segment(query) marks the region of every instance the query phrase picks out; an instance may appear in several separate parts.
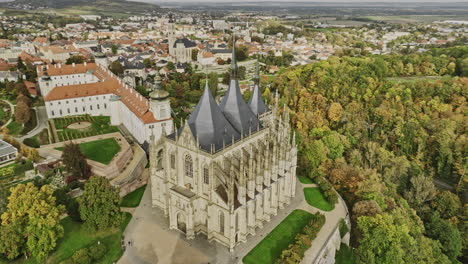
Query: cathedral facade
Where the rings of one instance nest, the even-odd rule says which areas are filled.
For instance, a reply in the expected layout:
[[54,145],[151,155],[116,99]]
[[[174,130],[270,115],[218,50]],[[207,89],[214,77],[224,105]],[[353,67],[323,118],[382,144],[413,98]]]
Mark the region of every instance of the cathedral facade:
[[232,250],[239,243],[247,241],[249,235],[254,235],[257,228],[262,228],[264,224],[277,214],[279,210],[286,206],[295,195],[297,151],[294,138],[291,133],[287,111],[280,114],[277,97],[275,105],[269,107],[262,100],[258,83],[258,78],[251,97],[247,104],[242,97],[237,77],[237,66],[233,52],[230,86],[220,104],[216,103],[207,84],[198,105],[183,126],[172,133],[153,142],[150,153],[151,165],[150,169],[151,177],[152,205],[161,208],[169,219],[170,228],[183,232],[189,240],[200,234],[205,234],[209,240],[216,241]]

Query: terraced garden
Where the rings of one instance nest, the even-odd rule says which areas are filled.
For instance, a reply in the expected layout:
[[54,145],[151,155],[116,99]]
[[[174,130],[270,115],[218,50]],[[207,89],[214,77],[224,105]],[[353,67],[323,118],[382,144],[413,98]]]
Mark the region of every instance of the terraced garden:
[[[57,134],[56,142],[60,142],[93,136],[111,133],[119,131],[117,127],[110,125],[110,117],[106,116],[98,116],[82,115],[80,116],[73,116],[53,119],[54,124]],[[79,122],[91,122],[91,127],[84,129],[73,129],[69,128],[70,125]]]
[[23,181],[24,181],[25,172],[29,170],[33,169],[33,165],[31,161],[27,160],[29,161],[24,161],[24,163],[14,163],[0,168],[0,186],[8,188]]
[[[121,148],[117,141],[113,138],[108,138],[104,139],[79,144],[80,149],[84,156],[89,159],[95,161],[99,162],[106,165],[110,163],[114,157],[120,150]],[[64,147],[56,148],[56,149],[62,151]]]

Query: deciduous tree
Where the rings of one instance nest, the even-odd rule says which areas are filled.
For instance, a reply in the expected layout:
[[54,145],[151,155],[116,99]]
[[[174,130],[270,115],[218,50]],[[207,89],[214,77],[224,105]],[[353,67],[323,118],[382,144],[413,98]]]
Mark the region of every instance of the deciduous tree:
[[9,239],[2,238],[0,244],[0,252],[11,258],[17,257],[19,253],[23,252],[31,255],[41,262],[46,258],[49,252],[53,250],[56,246],[57,239],[63,235],[63,228],[60,224],[60,216],[64,211],[64,207],[56,204],[52,188],[48,185],[44,185],[39,189],[31,183],[25,184],[20,184],[12,188],[8,201],[7,211],[1,215],[2,225],[2,235],[7,235]]
[[81,218],[89,229],[97,231],[118,226],[121,222],[123,217],[119,207],[120,199],[118,190],[110,184],[109,180],[103,177],[97,176],[92,176],[86,184],[82,195],[78,199],[80,216]]

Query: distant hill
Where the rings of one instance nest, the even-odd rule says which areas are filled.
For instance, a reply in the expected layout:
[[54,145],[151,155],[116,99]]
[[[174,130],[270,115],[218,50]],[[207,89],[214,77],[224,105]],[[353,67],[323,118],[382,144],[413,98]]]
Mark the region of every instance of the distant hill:
[[4,3],[0,3],[1,6],[14,9],[20,9],[30,11],[37,11],[42,12],[45,10],[52,10],[60,14],[71,15],[93,14],[109,16],[116,16],[124,14],[139,14],[146,13],[160,9],[159,6],[151,3],[134,2],[123,0],[15,0],[15,1]]

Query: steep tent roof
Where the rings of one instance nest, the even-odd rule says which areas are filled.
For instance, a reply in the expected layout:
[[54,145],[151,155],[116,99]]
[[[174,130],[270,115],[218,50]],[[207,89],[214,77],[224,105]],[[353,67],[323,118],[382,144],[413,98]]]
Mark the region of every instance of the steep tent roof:
[[253,92],[249,100],[249,102],[248,104],[251,109],[255,115],[260,115],[268,111],[268,109],[261,96],[261,93],[258,85],[256,84],[254,87]]
[[188,124],[194,137],[198,139],[201,148],[207,151],[211,150],[212,143],[217,150],[223,147],[223,141],[228,146],[234,138],[234,142],[239,139],[240,135],[226,119],[213,97],[209,88],[208,83],[206,83],[204,92],[195,109],[188,120]]
[[251,109],[257,116],[262,114],[268,111],[268,109],[262,98],[259,86],[259,78],[260,80],[259,73],[259,68],[258,63],[257,61],[256,70],[255,81],[255,85],[253,91],[253,92],[249,100],[248,104]]
[[244,100],[240,91],[239,84],[237,77],[237,65],[235,57],[235,38],[233,38],[232,63],[231,61],[231,78],[229,88],[222,101],[220,107],[227,119],[234,127],[238,132],[244,135],[248,135],[256,131],[260,126],[260,122],[257,117]]

